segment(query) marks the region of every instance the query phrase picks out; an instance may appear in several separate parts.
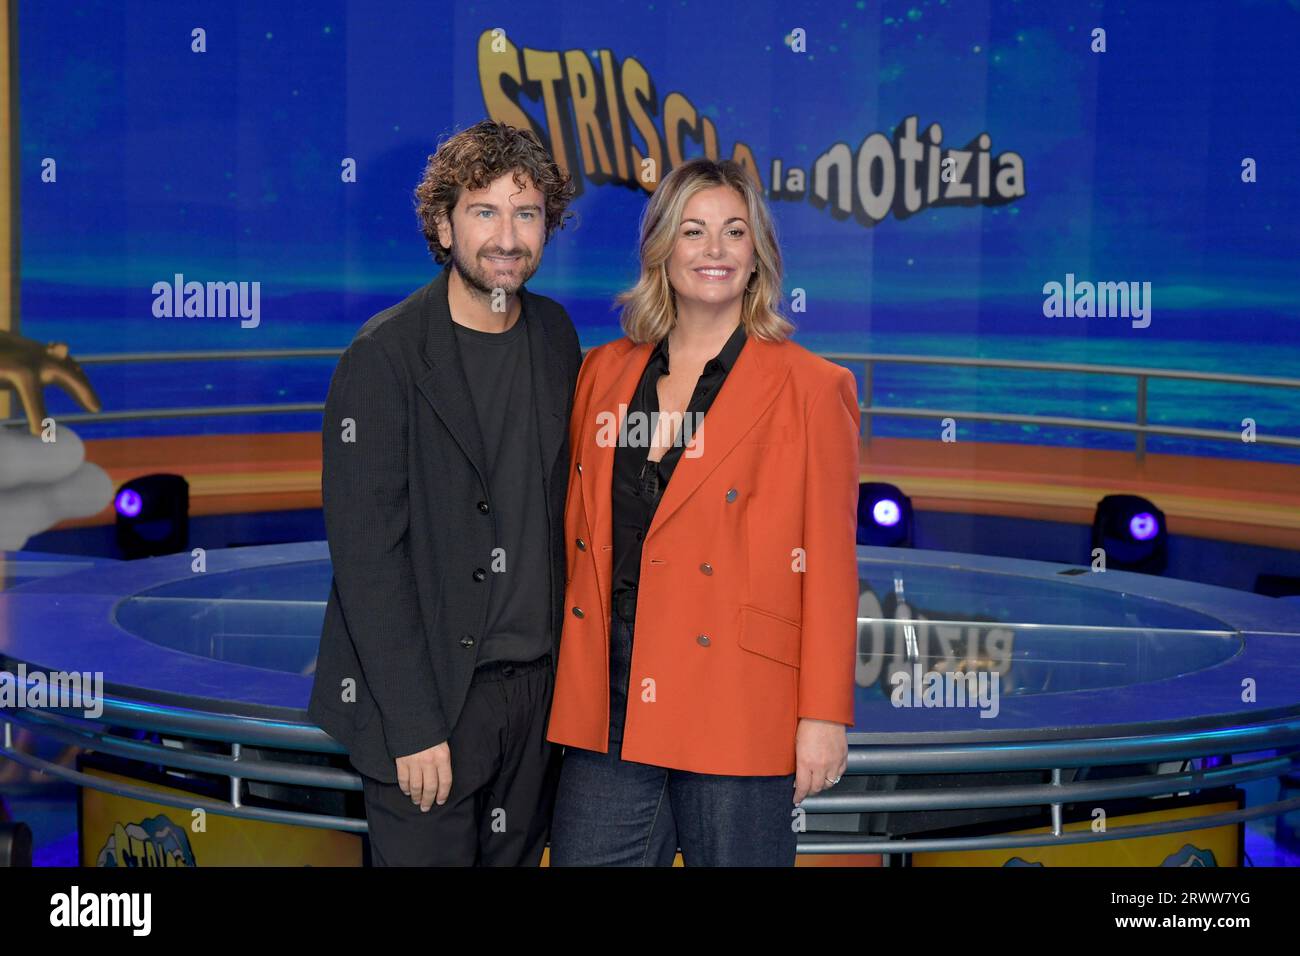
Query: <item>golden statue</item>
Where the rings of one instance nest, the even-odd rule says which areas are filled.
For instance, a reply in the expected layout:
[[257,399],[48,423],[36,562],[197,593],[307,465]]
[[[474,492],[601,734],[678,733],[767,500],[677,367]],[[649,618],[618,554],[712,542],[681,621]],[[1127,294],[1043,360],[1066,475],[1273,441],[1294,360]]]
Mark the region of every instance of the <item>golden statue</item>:
[[34,436],[41,435],[41,423],[47,416],[42,387],[53,384],[63,387],[87,412],[98,413],[102,407],[96,392],[79,364],[70,356],[66,342],[44,344],[0,329],[0,387],[8,386],[16,392],[24,408],[30,433]]

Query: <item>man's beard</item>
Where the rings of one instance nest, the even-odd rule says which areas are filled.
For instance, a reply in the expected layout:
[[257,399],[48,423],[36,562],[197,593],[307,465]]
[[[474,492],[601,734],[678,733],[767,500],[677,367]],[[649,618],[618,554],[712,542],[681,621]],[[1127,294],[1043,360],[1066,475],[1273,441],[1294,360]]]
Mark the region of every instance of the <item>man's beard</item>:
[[[519,281],[515,283],[509,280],[503,283],[494,279],[494,273],[490,273],[487,268],[481,266],[478,256],[466,257],[453,239],[451,253],[454,267],[459,273],[465,284],[483,296],[491,296],[499,288],[507,297],[516,294],[519,288],[527,282],[535,272],[537,267],[526,250],[518,250],[518,263],[521,269]],[[484,250],[483,255],[502,255],[502,249]]]

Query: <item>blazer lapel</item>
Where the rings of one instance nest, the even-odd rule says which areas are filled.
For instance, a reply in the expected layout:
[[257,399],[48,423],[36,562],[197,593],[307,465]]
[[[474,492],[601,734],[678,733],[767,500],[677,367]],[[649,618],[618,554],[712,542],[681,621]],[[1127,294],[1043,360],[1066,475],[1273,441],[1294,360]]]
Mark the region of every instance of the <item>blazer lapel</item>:
[[449,263],[437,278],[426,287],[422,311],[426,331],[422,355],[428,369],[416,381],[417,387],[434,409],[477,472],[484,488],[488,485],[485,463],[486,458],[481,434],[455,337],[447,298],[448,280],[451,267]]
[[[621,340],[625,350],[611,356],[607,370],[593,386],[593,394],[600,397],[588,407],[589,420],[576,423],[582,442],[581,456],[582,472],[579,477],[589,528],[606,528],[612,535],[612,477],[617,438],[621,431],[633,393],[653,351],[653,344],[632,345],[626,340]],[[612,585],[612,546],[596,554],[597,580],[603,603],[607,601]],[[605,617],[609,616],[610,608],[604,607]]]
[[[681,455],[660,501],[647,534],[647,539],[695,492],[709,475],[755,425],[772,403],[789,373],[788,365],[777,360],[772,344],[751,336],[747,340],[712,405]],[[692,454],[697,445],[700,454]]]
[[554,464],[566,432],[565,412],[567,401],[563,371],[555,336],[547,326],[535,297],[521,286],[520,293],[529,346],[534,394],[537,402],[537,420],[543,465],[542,476],[548,490]]
[[[750,432],[774,401],[789,374],[789,367],[777,354],[775,345],[750,336],[695,435],[702,453],[695,457],[684,451],[664,492],[647,535],[647,540],[699,487],[736,445]],[[635,389],[654,349],[650,343],[630,347],[610,358],[609,368],[595,384],[592,392],[600,396],[590,407],[591,420],[576,423],[583,440],[580,481],[589,528],[612,528],[611,495],[615,448]],[[612,550],[604,550],[597,555],[597,579],[603,602],[612,587]],[[596,420],[603,412],[607,417]]]

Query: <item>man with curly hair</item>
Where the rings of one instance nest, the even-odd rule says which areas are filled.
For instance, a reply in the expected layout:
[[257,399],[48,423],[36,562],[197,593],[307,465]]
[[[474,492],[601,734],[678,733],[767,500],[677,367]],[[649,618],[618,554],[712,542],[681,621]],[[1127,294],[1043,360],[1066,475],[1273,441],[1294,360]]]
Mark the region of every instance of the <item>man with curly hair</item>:
[[441,275],[365,323],[343,355],[331,381],[323,422],[322,498],[333,572],[309,711],[311,718],[346,747],[362,781],[374,865],[538,865],[546,842],[558,770],[558,749],[546,740],[565,585],[563,510],[569,476],[567,428],[581,355],[577,334],[563,306],[524,287],[541,263],[543,247],[565,220],[575,187],[531,132],[486,120],[447,139],[430,158],[414,196],[422,231]]

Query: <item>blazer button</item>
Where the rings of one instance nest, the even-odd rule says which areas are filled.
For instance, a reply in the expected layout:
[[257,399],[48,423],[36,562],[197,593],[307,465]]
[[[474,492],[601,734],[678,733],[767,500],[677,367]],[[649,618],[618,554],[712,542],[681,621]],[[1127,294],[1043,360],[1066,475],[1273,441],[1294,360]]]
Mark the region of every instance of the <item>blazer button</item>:
[[471,648],[474,644],[474,640],[472,636],[466,635],[460,642],[461,646],[467,648]]
[[485,514],[489,513],[489,507],[487,502],[480,500],[477,504],[477,508],[481,514]]
[[710,645],[710,638],[706,635],[702,634],[697,637],[697,643],[702,646],[706,647]]
[[479,568],[473,572],[473,577],[475,581],[480,582],[484,581],[486,577],[485,569]]
[[581,462],[577,462],[576,469],[579,474],[583,473],[582,472],[582,466]]
[[738,494],[737,489],[733,488],[729,488],[726,493],[726,500],[728,503],[733,502],[736,500]]
[[586,544],[584,540],[579,537],[576,541],[577,548],[582,551],[586,551]]
[[574,606],[572,610],[573,615],[578,618],[584,618],[584,612],[580,607]]
[[702,573],[706,575],[711,575],[713,571],[712,565],[706,562],[701,564],[699,568]]

